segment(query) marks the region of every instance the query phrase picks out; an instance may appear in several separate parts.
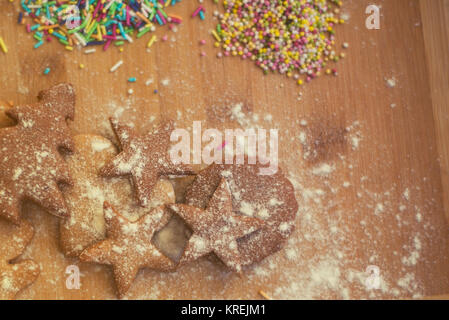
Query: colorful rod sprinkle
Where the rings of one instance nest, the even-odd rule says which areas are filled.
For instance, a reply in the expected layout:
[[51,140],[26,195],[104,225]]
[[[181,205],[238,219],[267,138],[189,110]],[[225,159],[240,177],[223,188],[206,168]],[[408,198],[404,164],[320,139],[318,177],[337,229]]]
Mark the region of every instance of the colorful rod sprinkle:
[[179,24],[183,21],[176,15],[171,16],[165,12],[165,8],[180,2],[182,0],[20,0],[21,7],[24,12],[19,13],[18,24],[25,24],[26,28],[29,33],[33,32],[37,42],[34,47],[39,48],[45,41],[49,41],[53,38],[65,46],[66,50],[72,50],[75,45],[83,47],[101,45],[105,51],[112,45],[121,46],[126,42],[133,43],[133,37],[138,38],[149,32],[155,31],[156,25]]
[[0,47],[1,49],[5,54],[9,52],[8,51],[6,44],[5,44],[3,39],[2,38],[1,36],[0,39]]
[[[319,76],[329,61],[338,61],[342,56],[336,55],[333,49],[335,43],[334,28],[337,24],[343,24],[344,20],[336,17],[342,4],[340,0],[228,0],[222,2],[226,11],[222,14],[218,14],[219,22],[215,30],[211,32],[216,41],[215,46],[223,49],[217,56],[239,56],[243,59],[252,59],[265,73],[276,72],[295,78],[300,85]],[[337,74],[336,70],[330,73]]]

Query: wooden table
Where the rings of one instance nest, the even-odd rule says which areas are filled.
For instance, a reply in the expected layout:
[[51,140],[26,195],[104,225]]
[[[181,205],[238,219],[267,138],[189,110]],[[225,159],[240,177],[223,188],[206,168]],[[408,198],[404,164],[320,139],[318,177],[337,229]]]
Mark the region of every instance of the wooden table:
[[[401,297],[441,295],[449,292],[449,233],[444,216],[449,214],[449,0],[413,0],[377,1],[382,13],[380,30],[367,30],[365,9],[372,1],[346,0],[342,11],[350,15],[349,23],[337,30],[338,52],[343,42],[348,42],[347,57],[338,63],[339,77],[323,77],[299,88],[294,80],[278,75],[264,76],[252,63],[235,58],[218,59],[209,31],[216,22],[210,16],[203,22],[189,17],[197,5],[197,1],[184,1],[169,10],[185,18],[177,33],[161,27],[157,31],[158,38],[168,34],[168,42],[159,41],[150,50],[146,49],[148,37],[129,45],[121,52],[116,48],[87,55],[81,51],[67,52],[57,43],[48,44],[37,50],[32,49],[35,40],[16,24],[18,2],[1,1],[0,34],[10,49],[7,55],[0,52],[0,102],[17,104],[33,102],[38,91],[63,81],[72,83],[77,91],[76,119],[71,126],[74,134],[90,133],[113,137],[106,118],[112,115],[133,124],[142,132],[161,116],[176,119],[179,127],[190,127],[193,120],[203,120],[208,127],[234,125],[239,123],[229,116],[227,106],[243,102],[244,126],[255,124],[280,129],[280,165],[294,178],[300,209],[295,240],[287,247],[301,253],[302,265],[286,260],[284,251],[277,254],[285,264],[285,273],[305,272],[309,259],[330,254],[332,246],[352,248],[353,253],[344,252],[345,262],[338,262],[338,275],[332,272],[310,273],[310,278],[325,277],[326,293],[311,290],[311,297],[337,298],[370,297],[356,285],[348,285],[350,296],[332,286],[334,277],[345,277],[348,266],[363,273],[368,264],[378,265],[392,285],[374,297]],[[98,272],[86,266],[82,291],[69,291],[64,286],[64,266],[76,262],[63,257],[58,248],[57,220],[31,205],[23,213],[37,228],[37,233],[26,255],[41,263],[42,273],[36,283],[21,294],[20,298],[113,298],[110,271]],[[252,284],[226,291],[225,298],[260,298],[257,289],[263,289],[275,298],[307,298],[302,285],[306,280],[297,279],[298,289],[284,287],[276,292],[276,284],[288,281],[278,271],[267,277],[250,274]],[[335,173],[328,177],[319,177],[311,172],[324,163],[336,167]],[[414,275],[412,279],[400,278],[409,283],[394,291],[398,281],[390,278],[396,272]],[[303,160],[303,150],[319,146],[318,158]],[[317,239],[312,227],[323,227],[315,233],[327,232],[328,236]],[[124,65],[113,73],[108,70],[120,59]],[[190,297],[163,292],[158,298]],[[216,6],[205,0],[206,11],[212,12]],[[330,241],[333,228],[338,228],[338,237]],[[137,83],[127,83],[128,77],[137,77]],[[386,85],[389,79],[395,79],[395,87]],[[308,137],[304,145],[299,137],[303,133]],[[306,215],[315,220],[315,226],[306,221]],[[198,44],[201,39],[207,39],[205,47]],[[42,73],[48,66],[51,70],[47,76]],[[421,290],[410,289],[414,282]],[[259,268],[270,269],[267,262]],[[383,249],[377,253],[371,251],[378,247]],[[322,198],[316,190],[324,190]],[[145,82],[150,79],[154,82],[146,86]],[[147,297],[137,294],[132,297]]]

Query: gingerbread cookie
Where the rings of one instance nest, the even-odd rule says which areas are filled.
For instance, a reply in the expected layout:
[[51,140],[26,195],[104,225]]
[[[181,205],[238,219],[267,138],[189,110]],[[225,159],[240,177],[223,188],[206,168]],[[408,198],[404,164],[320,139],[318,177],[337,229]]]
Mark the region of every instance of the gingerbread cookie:
[[173,123],[170,121],[160,124],[151,134],[141,135],[136,134],[131,127],[121,124],[115,119],[111,119],[111,124],[119,142],[120,142],[121,152],[101,169],[101,175],[108,177],[131,176],[133,185],[136,191],[138,200],[143,207],[147,206],[151,198],[151,193],[153,189],[160,177],[172,175],[191,175],[195,173],[190,166],[182,164],[173,164],[169,156],[170,140],[170,135],[173,130]]
[[59,183],[69,184],[71,181],[67,167],[59,151],[61,149],[73,150],[73,145],[68,126],[65,120],[74,118],[75,95],[72,86],[67,84],[61,84],[39,93],[39,102],[35,104],[13,107],[5,113],[18,124],[14,126],[0,129],[0,179],[0,215],[15,223],[19,223],[22,200],[31,200],[37,203],[54,215],[61,216],[67,216],[67,210],[62,196],[58,187]]
[[183,204],[173,204],[167,206],[172,210],[184,219],[184,220],[191,228],[193,233],[188,242],[180,261],[180,265],[186,263],[212,252],[227,266],[231,269],[237,272],[241,272],[242,261],[237,242],[237,240],[262,228],[264,224],[263,220],[256,218],[238,215],[233,212],[230,192],[227,183],[225,179],[221,179],[219,185],[216,189],[205,210],[195,207]]
[[264,227],[260,230],[243,238],[238,240],[242,266],[257,262],[279,250],[285,241],[294,230],[294,222],[298,208],[293,186],[280,170],[272,175],[258,175],[261,164],[251,165],[247,164],[239,165],[221,165],[213,164],[200,172],[186,191],[186,203],[200,208],[205,208],[219,185],[222,178],[226,180],[231,191],[233,211],[237,214],[250,217],[256,217],[265,221]]
[[0,222],[0,239],[1,243],[0,250],[0,300],[9,300],[14,299],[19,292],[34,282],[40,273],[40,269],[38,264],[31,260],[25,260],[13,263],[10,262],[22,254],[32,238],[34,233],[33,226],[24,220],[17,225],[9,223],[8,221],[2,219]]
[[[77,257],[88,246],[105,238],[105,224],[103,212],[103,204],[106,200],[122,212],[132,213],[127,218],[132,221],[136,220],[147,211],[141,207],[134,201],[131,186],[128,180],[122,178],[110,179],[99,176],[99,169],[117,154],[116,149],[110,141],[102,136],[90,135],[78,135],[73,138],[75,146],[73,154],[66,158],[73,182],[73,187],[63,193],[71,217],[60,222],[60,239],[63,252],[68,256]],[[163,204],[175,202],[175,195],[171,183],[165,180],[159,180],[152,191],[148,207],[153,208]]]
[[152,243],[152,239],[156,231],[161,229],[169,220],[171,215],[163,205],[150,210],[136,222],[132,222],[115,211],[111,205],[106,202],[104,204],[104,216],[106,223],[107,235],[106,239],[91,246],[84,250],[80,256],[81,261],[112,265],[119,296],[121,298],[126,294],[140,269],[145,268],[149,268],[164,271],[168,271],[173,269],[175,265],[171,260],[163,255]]

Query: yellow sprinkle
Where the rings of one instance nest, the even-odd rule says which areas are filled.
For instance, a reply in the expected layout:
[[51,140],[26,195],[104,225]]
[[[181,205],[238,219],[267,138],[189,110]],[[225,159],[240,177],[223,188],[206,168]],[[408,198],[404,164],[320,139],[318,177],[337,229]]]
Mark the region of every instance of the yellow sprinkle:
[[73,47],[71,46],[65,46],[65,49],[69,51],[73,51]]
[[266,294],[263,290],[259,290],[259,291],[258,293],[264,298],[268,300],[272,300],[272,298]]
[[217,34],[215,30],[212,30],[211,32],[212,34],[218,42],[221,42],[221,39],[219,35]]
[[8,49],[7,49],[6,45],[1,37],[0,38],[0,46],[2,50],[5,54],[8,53]]
[[92,22],[90,24],[85,30],[86,33],[89,33],[95,24],[96,20],[92,20]]
[[151,39],[149,41],[147,45],[147,48],[149,48],[153,45],[156,40],[157,40],[156,35],[153,35]]
[[80,69],[84,69],[85,67],[85,65],[81,63],[79,66]]
[[99,36],[99,40],[102,41],[103,41],[103,38],[100,25],[97,25],[97,35]]

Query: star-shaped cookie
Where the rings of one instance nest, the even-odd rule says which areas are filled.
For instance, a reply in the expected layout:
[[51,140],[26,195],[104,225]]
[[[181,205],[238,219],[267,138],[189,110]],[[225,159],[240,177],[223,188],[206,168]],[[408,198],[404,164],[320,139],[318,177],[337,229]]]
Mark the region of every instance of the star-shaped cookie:
[[33,237],[34,231],[33,227],[23,219],[18,225],[12,224],[5,220],[0,220],[0,241],[1,245],[0,250],[0,300],[13,300],[19,292],[34,282],[37,278],[40,272],[39,265],[32,260],[25,260],[12,263],[17,257],[21,255]]
[[108,177],[113,177],[130,175],[139,201],[140,205],[146,207],[150,199],[151,192],[160,177],[171,175],[193,175],[194,171],[189,165],[181,164],[173,164],[170,158],[169,152],[170,144],[170,136],[173,129],[173,123],[170,121],[166,121],[158,126],[153,132],[145,135],[137,135],[132,128],[126,125],[120,124],[116,119],[110,118],[111,125],[120,143],[121,152],[104,166],[100,171],[101,175]]
[[58,187],[59,183],[69,184],[71,181],[68,169],[59,151],[61,149],[73,150],[73,142],[66,120],[74,118],[75,94],[71,85],[65,84],[60,84],[40,93],[38,103],[31,105],[24,105],[11,108],[5,113],[18,123],[14,126],[0,129],[0,215],[17,224],[20,219],[20,210],[23,200],[31,200],[37,203],[54,215],[61,216],[67,216],[67,210],[64,200]]
[[260,219],[234,214],[232,208],[231,195],[226,180],[222,179],[219,185],[214,193],[205,210],[195,207],[183,204],[173,204],[168,206],[183,219],[191,228],[193,233],[186,246],[180,262],[182,264],[198,259],[200,257],[212,252],[216,255],[231,269],[237,272],[241,272],[241,259],[239,250],[237,240],[263,227],[264,222]]
[[81,261],[112,265],[119,296],[121,298],[126,294],[130,287],[138,272],[142,268],[149,268],[157,270],[168,271],[173,269],[175,265],[170,259],[166,257],[153,245],[151,241],[155,232],[159,230],[166,225],[171,216],[164,206],[160,206],[151,210],[135,222],[131,222],[126,218],[118,213],[111,205],[106,202],[104,204],[104,214],[107,232],[107,238],[85,249],[80,256]]

